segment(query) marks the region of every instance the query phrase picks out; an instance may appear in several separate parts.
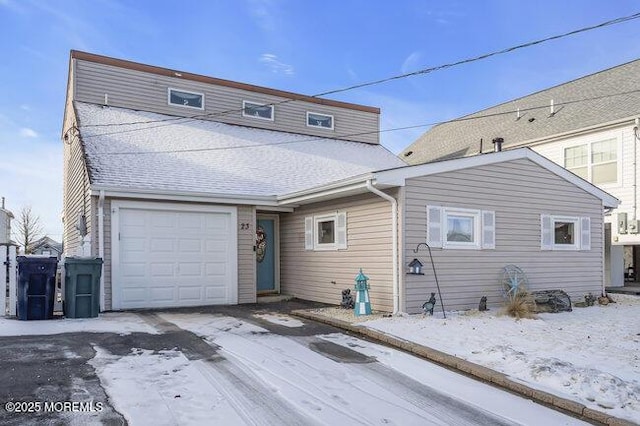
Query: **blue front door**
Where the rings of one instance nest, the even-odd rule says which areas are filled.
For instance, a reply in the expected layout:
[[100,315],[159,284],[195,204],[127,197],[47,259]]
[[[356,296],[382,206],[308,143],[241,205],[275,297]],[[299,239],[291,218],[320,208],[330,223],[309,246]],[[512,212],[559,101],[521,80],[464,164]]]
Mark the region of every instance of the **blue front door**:
[[260,293],[276,291],[276,246],[276,223],[274,218],[260,218],[257,220],[256,233],[256,250],[257,272],[257,291]]

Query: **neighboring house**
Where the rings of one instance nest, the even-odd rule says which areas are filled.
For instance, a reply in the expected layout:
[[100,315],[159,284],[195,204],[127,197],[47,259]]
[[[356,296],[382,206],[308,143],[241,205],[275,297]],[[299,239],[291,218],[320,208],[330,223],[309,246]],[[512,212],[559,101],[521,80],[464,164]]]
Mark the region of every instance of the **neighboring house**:
[[[640,60],[636,60],[468,115],[433,127],[402,152],[400,156],[409,163],[416,164],[444,159],[472,156],[494,150],[493,140],[501,137],[504,141],[501,148],[506,149],[528,146],[580,177],[596,185],[621,200],[620,206],[605,217],[605,252],[606,286],[622,286],[628,271],[640,266],[640,225],[638,213],[638,128],[640,116]],[[633,272],[629,277],[635,279]]]
[[46,256],[55,257],[60,260],[63,250],[62,244],[54,240],[47,236],[45,236],[29,245],[29,254]]
[[7,210],[5,207],[5,199],[3,196],[1,200],[0,211],[0,244],[12,244],[11,237],[11,220],[15,218],[11,211]]
[[[78,252],[83,241],[89,242],[92,254],[104,258],[101,291],[102,310],[217,304],[254,303],[259,295],[281,293],[305,299],[338,304],[343,288],[351,288],[360,267],[370,279],[372,305],[379,310],[417,312],[435,286],[432,275],[406,275],[406,266],[415,256],[428,265],[426,252],[412,253],[416,245],[429,239],[447,309],[472,308],[484,294],[495,304],[501,299],[497,276],[504,265],[515,262],[526,269],[533,289],[563,288],[573,296],[602,292],[603,207],[617,207],[617,199],[528,149],[410,167],[379,144],[379,109],[307,96],[72,51],[64,125],[64,245],[67,256]],[[554,222],[567,240],[554,244],[551,237]]]

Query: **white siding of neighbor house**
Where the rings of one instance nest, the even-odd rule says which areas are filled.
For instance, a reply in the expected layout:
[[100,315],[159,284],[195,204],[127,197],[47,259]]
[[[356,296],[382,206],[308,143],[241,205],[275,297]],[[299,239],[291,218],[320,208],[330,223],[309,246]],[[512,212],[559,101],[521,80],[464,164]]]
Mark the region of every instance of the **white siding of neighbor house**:
[[[255,254],[252,247],[255,243],[255,230],[253,226],[248,229],[243,229],[238,225],[237,231],[238,235],[238,303],[255,303],[256,299],[256,267]],[[104,205],[104,237],[105,241],[104,250],[104,262],[105,304],[105,310],[112,310],[112,264],[111,217],[112,217],[111,204],[113,199],[106,197]],[[242,206],[237,206],[238,224],[243,223],[255,224],[255,206],[240,205]],[[93,255],[98,256],[99,239],[96,232],[96,237],[93,244]],[[94,202],[97,202],[97,197],[93,197]],[[97,224],[97,216],[93,217]],[[97,208],[95,208],[96,214],[97,215]]]
[[[248,118],[242,116],[242,100],[257,102],[276,103],[288,100],[286,98],[220,85],[210,84],[134,70],[78,59],[73,59],[76,66],[75,81],[75,100],[103,105],[107,93],[109,105],[178,116],[211,115],[203,118],[232,124],[332,138],[344,139],[375,144],[379,143],[378,133],[379,123],[379,114],[371,112],[301,101],[286,102],[275,106],[275,121]],[[204,110],[167,105],[167,91],[169,87],[205,94]],[[334,115],[334,130],[320,129],[306,126],[306,111]]]
[[[281,244],[281,293],[304,299],[338,305],[341,301],[341,290],[348,288],[353,289],[355,283],[354,279],[361,268],[369,279],[372,308],[377,310],[392,311],[393,307],[392,292],[392,237],[391,204],[376,195],[366,194],[332,201],[312,204],[300,207],[293,213],[280,214]],[[329,251],[315,251],[305,250],[305,238],[304,219],[308,216],[329,214],[338,211],[345,211],[347,215],[347,250]]]
[[[584,135],[569,137],[560,141],[556,141],[533,146],[531,148],[560,165],[564,167],[564,149],[570,147],[614,138],[618,143],[618,182],[610,184],[602,184],[598,186],[620,200],[621,204],[613,211],[613,215],[605,217],[605,222],[610,223],[617,213],[626,212],[630,221],[633,215],[634,171],[634,147],[636,143],[632,123],[614,129],[597,131]],[[613,226],[613,238],[618,237],[620,244],[640,244],[640,234],[635,234],[618,235],[616,226]],[[640,149],[636,149],[636,155],[640,155]]]
[[[412,250],[426,238],[426,205],[438,205],[495,211],[496,248],[491,250],[431,249],[446,311],[477,308],[481,296],[487,296],[490,307],[500,305],[503,299],[498,285],[501,269],[508,264],[517,265],[527,274],[531,290],[564,289],[575,302],[581,300],[586,293],[600,294],[603,281],[603,209],[601,200],[589,194],[529,160],[523,159],[416,178],[408,179],[405,186],[404,237],[404,265],[417,257],[424,265],[425,276],[403,275],[406,288],[406,310],[411,313],[419,312],[422,305],[436,288],[428,252],[424,248],[416,255]],[[591,251],[542,251],[540,247],[541,229],[540,214],[575,216],[587,216],[591,218]]]

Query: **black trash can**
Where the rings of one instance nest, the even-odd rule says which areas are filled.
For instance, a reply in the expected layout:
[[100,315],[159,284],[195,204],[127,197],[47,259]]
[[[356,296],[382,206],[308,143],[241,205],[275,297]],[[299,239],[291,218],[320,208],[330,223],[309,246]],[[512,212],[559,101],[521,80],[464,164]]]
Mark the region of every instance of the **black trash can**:
[[56,257],[17,256],[18,272],[18,277],[17,290],[18,294],[17,315],[19,320],[44,320],[53,318],[53,311],[55,291],[55,282],[57,265],[58,261]]
[[64,262],[65,268],[65,286],[64,313],[67,318],[87,318],[98,317],[100,306],[99,300],[100,296],[100,285],[101,269],[103,261],[101,258],[91,258],[67,257]]

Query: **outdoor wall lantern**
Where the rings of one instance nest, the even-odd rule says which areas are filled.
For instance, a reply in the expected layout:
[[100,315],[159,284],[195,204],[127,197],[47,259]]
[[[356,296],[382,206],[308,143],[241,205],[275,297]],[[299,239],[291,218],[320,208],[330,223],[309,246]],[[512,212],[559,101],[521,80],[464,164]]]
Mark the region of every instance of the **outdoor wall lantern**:
[[422,271],[423,264],[417,259],[414,258],[409,264],[408,267],[408,274],[417,275],[425,275]]

